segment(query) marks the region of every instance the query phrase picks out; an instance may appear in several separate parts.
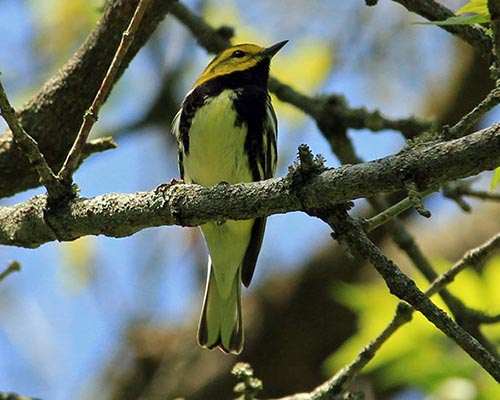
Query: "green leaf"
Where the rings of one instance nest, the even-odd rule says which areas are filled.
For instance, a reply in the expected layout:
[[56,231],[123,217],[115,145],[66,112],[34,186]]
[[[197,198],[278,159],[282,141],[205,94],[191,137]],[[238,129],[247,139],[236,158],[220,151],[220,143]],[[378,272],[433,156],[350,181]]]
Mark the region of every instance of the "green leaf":
[[[436,25],[440,26],[453,25],[470,25],[480,23],[489,23],[491,19],[487,5],[487,0],[471,0],[457,11],[455,16],[449,18],[443,21],[421,22],[420,24]],[[465,13],[470,13],[475,15],[464,16]]]
[[487,0],[471,0],[466,4],[458,10],[457,9],[456,15],[460,15],[466,13],[472,13],[486,17],[488,17],[488,21],[489,19],[489,11],[487,5]]
[[492,191],[497,187],[500,182],[500,167],[497,167],[494,172],[491,184],[490,191]]
[[419,22],[418,24],[443,26],[448,25],[470,25],[478,23],[486,23],[490,22],[490,16],[476,15],[471,16],[457,16],[451,17],[443,21]]

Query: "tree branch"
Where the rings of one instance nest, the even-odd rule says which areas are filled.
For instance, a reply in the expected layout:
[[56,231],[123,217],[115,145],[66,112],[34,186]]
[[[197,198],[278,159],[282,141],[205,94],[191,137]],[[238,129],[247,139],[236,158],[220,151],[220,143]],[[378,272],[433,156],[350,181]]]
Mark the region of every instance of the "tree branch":
[[[413,207],[414,207],[414,202],[408,197],[407,197],[390,207],[385,209],[374,216],[364,221],[364,227],[366,232],[370,232],[381,226],[387,222],[393,219],[405,211]],[[420,194],[421,197],[424,198],[437,191],[433,187]]]
[[134,39],[140,23],[149,5],[150,0],[140,0],[127,28],[123,33],[121,40],[99,88],[89,108],[84,115],[83,122],[77,134],[74,142],[58,174],[58,178],[66,185],[71,193],[72,178],[74,173],[79,166],[83,151],[92,127],[97,120],[100,109],[108,96],[116,80],[117,75],[121,65]]
[[[409,322],[415,309],[405,302],[400,302],[397,307],[394,317],[391,321],[376,338],[366,345],[357,355],[352,362],[340,370],[332,377],[309,393],[302,393],[284,397],[276,400],[314,400],[327,399],[344,398],[343,395],[355,378],[368,363],[375,357],[376,353],[382,346],[400,327]],[[500,234],[497,234],[481,245],[465,254],[462,258],[449,269],[435,279],[425,292],[426,296],[430,297],[435,294],[444,289],[446,285],[453,281],[457,274],[462,271],[467,267],[473,267],[477,268],[481,264],[495,252],[499,250],[500,244]]]
[[488,352],[476,339],[457,324],[442,310],[429,300],[425,293],[419,290],[415,283],[403,273],[395,263],[385,257],[378,247],[371,242],[359,224],[349,217],[345,209],[338,208],[331,213],[320,215],[321,219],[328,223],[336,232],[336,236],[357,252],[360,256],[370,261],[385,281],[391,293],[410,304],[414,308],[420,312],[441,331],[455,342],[493,377],[496,381],[500,383],[500,361]]
[[[334,376],[322,385],[329,393],[340,393],[348,388],[348,386],[365,366],[373,359],[376,353],[387,340],[402,326],[411,320],[413,312],[416,310],[404,302],[400,302],[397,307],[395,315],[391,321],[381,333],[372,341],[360,351],[352,363],[343,368]],[[457,275],[467,267],[478,267],[500,247],[500,234],[497,234],[482,245],[468,252],[452,267],[436,278],[425,292],[426,296],[430,297],[444,289],[448,284],[452,282]]]
[[369,129],[374,132],[378,132],[384,130],[393,130],[401,132],[405,138],[410,139],[415,137],[432,128],[432,122],[418,119],[414,117],[398,119],[392,119],[382,114],[379,110],[369,111],[365,107],[357,108],[350,108],[344,95],[332,94],[324,96],[311,97],[297,91],[288,85],[281,82],[275,78],[271,77],[269,83],[270,90],[282,101],[293,105],[300,110],[311,116],[320,127],[328,127],[328,129],[321,128],[327,139],[334,137],[336,132],[350,128],[353,129]]
[[488,0],[487,3],[488,8],[491,18],[491,26],[493,33],[493,40],[494,50],[493,54],[494,58],[494,65],[493,78],[496,80],[500,79],[500,16],[500,3],[496,0]]
[[[40,90],[18,113],[19,121],[24,128],[37,142],[50,167],[55,171],[59,170],[76,136],[84,114],[90,105],[104,77],[122,36],[136,8],[138,0],[112,0],[107,2],[100,20],[85,42],[75,54]],[[7,197],[30,188],[39,186],[38,175],[30,166],[26,158],[13,144],[12,134],[5,133],[0,138],[0,197]],[[147,40],[167,13],[176,0],[152,0],[151,6],[145,14],[138,32],[116,76],[121,76],[131,60]]]
[[462,197],[470,197],[479,199],[483,200],[496,201],[500,201],[500,193],[495,193],[487,191],[477,190],[471,188],[472,181],[458,181],[454,182],[449,182],[443,185],[443,195],[456,202],[465,212],[471,212],[471,207]]
[[9,101],[1,82],[0,83],[0,108],[1,114],[7,123],[13,136],[14,141],[21,152],[23,152],[31,165],[37,172],[39,179],[39,183],[45,186],[50,196],[57,197],[64,192],[63,187],[39,150],[37,142],[24,130],[17,119],[15,111]]
[[469,112],[464,116],[455,125],[444,132],[445,136],[449,138],[456,138],[461,137],[467,134],[469,129],[479,122],[482,117],[489,111],[495,107],[500,103],[500,88],[494,88],[474,109]]
[[286,177],[257,182],[232,185],[219,185],[209,188],[194,185],[178,184],[161,186],[153,191],[134,194],[109,194],[89,199],[77,198],[63,208],[47,209],[45,196],[36,196],[27,202],[13,206],[0,208],[0,244],[28,247],[36,247],[53,240],[69,241],[87,235],[127,236],[147,227],[171,225],[195,226],[212,220],[247,219],[294,211],[308,211],[326,208],[352,199],[369,197],[379,193],[387,193],[401,190],[408,179],[413,179],[422,190],[453,180],[478,174],[484,170],[494,168],[500,164],[500,125],[493,126],[454,141],[421,144],[394,155],[375,161],[328,170],[320,174],[303,177],[297,176],[293,171]]
[[442,274],[433,281],[431,286],[427,289],[426,294],[430,296],[441,291],[444,287],[453,281],[457,275],[467,267],[471,266],[477,268],[478,268],[495,252],[500,248],[500,234],[497,234],[481,245],[468,251],[454,266]]

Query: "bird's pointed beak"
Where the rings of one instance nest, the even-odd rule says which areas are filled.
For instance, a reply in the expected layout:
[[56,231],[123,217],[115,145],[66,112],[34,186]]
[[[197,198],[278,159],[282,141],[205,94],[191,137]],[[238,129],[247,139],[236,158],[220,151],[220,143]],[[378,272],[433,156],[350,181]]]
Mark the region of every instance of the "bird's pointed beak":
[[285,46],[288,41],[289,40],[284,40],[264,49],[261,53],[261,56],[265,58],[272,58],[281,48]]

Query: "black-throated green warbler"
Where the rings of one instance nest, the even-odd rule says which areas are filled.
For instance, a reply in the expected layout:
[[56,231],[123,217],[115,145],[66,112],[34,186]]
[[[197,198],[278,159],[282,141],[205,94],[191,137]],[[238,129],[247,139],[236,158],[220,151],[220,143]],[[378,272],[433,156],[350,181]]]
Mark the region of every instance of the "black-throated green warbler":
[[[180,109],[173,122],[173,131],[177,139],[180,175],[184,182],[210,186],[224,182],[230,184],[255,181],[271,178],[275,172],[277,157],[277,121],[267,89],[271,58],[288,42],[283,41],[267,48],[251,44],[241,44],[230,48],[218,54],[206,68],[184,100]],[[223,351],[239,354],[243,346],[243,334],[241,310],[241,283],[248,287],[252,278],[265,229],[265,217],[253,220],[211,222],[201,226],[210,254],[205,298],[199,324],[198,339],[200,345],[209,348],[220,347]]]

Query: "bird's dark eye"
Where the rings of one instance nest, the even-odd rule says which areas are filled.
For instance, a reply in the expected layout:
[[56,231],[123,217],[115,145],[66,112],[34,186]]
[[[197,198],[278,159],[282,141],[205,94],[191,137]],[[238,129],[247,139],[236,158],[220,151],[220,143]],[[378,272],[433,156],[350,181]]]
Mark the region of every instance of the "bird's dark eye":
[[245,56],[245,52],[241,50],[235,50],[232,55],[232,56],[237,58],[241,58]]

